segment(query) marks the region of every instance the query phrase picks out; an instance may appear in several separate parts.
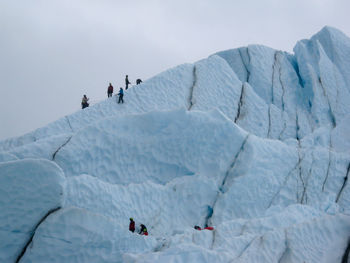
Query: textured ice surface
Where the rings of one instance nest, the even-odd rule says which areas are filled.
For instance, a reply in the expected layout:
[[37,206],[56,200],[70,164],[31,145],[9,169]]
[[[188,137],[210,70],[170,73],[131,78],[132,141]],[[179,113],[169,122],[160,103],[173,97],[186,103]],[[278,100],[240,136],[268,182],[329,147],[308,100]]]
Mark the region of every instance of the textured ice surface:
[[14,155],[10,153],[6,152],[0,152],[0,162],[6,162],[10,161],[17,160],[17,157]]
[[123,184],[143,182],[147,180],[163,184],[177,177],[199,174],[215,177],[225,172],[233,157],[239,149],[246,133],[216,111],[210,113],[192,112],[181,110],[170,112],[156,112],[140,115],[116,117],[105,119],[96,125],[90,126],[74,135],[68,144],[57,153],[55,160],[63,169],[68,177],[81,174],[89,174],[109,182]]
[[0,205],[1,209],[0,218],[0,262],[14,262],[17,257],[35,231],[35,227],[46,214],[51,210],[61,206],[63,195],[63,188],[64,176],[61,169],[55,163],[41,159],[26,159],[22,160],[0,163]]
[[156,248],[157,243],[154,237],[146,237],[131,233],[126,229],[117,224],[118,220],[104,217],[79,208],[71,207],[60,210],[52,215],[39,227],[33,240],[33,244],[20,262],[123,262],[122,257],[123,253],[130,252],[138,254]]
[[[309,40],[298,41],[292,54],[257,45],[220,52],[193,64],[185,64],[168,70],[126,91],[124,104],[117,104],[114,97],[75,113],[25,135],[0,142],[0,210],[0,258],[2,262],[14,262],[34,233],[33,237],[20,262],[283,262],[340,262],[347,257],[350,232],[350,189],[348,179],[350,171],[350,39],[336,29],[326,27]],[[128,231],[129,217],[134,217],[138,228],[141,223],[146,225],[150,235],[146,237]],[[193,225],[213,225],[215,230],[194,230]],[[44,218],[49,211],[58,207],[62,208]]]

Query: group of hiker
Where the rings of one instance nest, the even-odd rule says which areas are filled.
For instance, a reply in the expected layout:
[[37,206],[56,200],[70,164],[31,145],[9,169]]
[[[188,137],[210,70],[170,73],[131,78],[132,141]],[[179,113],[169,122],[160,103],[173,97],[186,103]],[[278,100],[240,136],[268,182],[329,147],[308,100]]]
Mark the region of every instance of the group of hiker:
[[203,228],[202,228],[197,225],[193,227],[195,228],[193,229],[200,230],[214,230],[214,228],[209,226],[207,226]]
[[[89,97],[88,99],[86,95],[84,95],[81,103],[82,109],[89,107],[89,102],[88,104]],[[120,103],[124,103],[123,97],[124,95],[124,91],[122,87],[120,87],[119,92],[117,95],[119,95],[118,101],[118,105]],[[110,82],[109,85],[107,89],[107,94],[108,98],[113,96],[114,88]],[[125,80],[125,89],[126,91],[131,83],[128,78],[128,75],[126,75]],[[138,85],[142,83],[142,80],[141,79],[137,79],[136,82],[137,86]]]
[[[123,96],[124,96],[124,92],[123,88],[120,87],[119,93],[116,95],[119,95],[118,103],[122,102],[123,103],[124,103]],[[113,93],[113,89],[114,89],[111,83],[110,82],[107,90],[107,95],[109,97],[107,98],[112,97]]]
[[[148,232],[146,226],[144,224],[140,224],[140,229],[138,233],[141,235],[143,235],[148,236]],[[135,231],[135,222],[132,217],[131,219],[130,217],[129,231],[130,231],[134,233]]]
[[[148,232],[146,226],[144,224],[140,224],[140,228],[138,232],[138,234],[148,236]],[[131,219],[130,217],[129,230],[130,231],[134,233],[135,231],[135,222],[132,217]],[[214,227],[208,226],[207,225],[203,228],[195,224],[194,229],[199,230],[214,230]]]

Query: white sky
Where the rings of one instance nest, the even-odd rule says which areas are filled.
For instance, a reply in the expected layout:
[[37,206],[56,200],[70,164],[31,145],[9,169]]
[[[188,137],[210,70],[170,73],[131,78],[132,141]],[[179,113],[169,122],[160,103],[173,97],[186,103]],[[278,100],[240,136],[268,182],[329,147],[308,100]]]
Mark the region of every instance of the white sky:
[[208,56],[218,51],[254,44],[262,44],[277,49],[292,52],[295,43],[300,39],[309,38],[325,25],[334,26],[350,36],[350,0],[344,0],[161,0],[113,0],[0,0],[0,139],[21,135],[80,109],[81,96],[86,93],[91,101],[99,101],[106,98],[106,92],[109,81],[116,87],[123,86],[125,75],[129,74],[129,80],[134,83],[136,78],[147,79],[171,67],[187,62],[191,63]]

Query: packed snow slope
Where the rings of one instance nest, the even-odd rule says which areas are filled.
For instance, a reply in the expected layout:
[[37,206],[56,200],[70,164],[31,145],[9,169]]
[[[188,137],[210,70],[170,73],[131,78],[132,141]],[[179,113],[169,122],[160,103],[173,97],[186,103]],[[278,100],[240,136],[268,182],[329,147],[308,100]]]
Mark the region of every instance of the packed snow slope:
[[[302,40],[297,43],[292,54],[257,45],[220,52],[193,64],[184,64],[166,71],[126,91],[123,104],[117,104],[114,97],[75,113],[25,135],[0,142],[0,262],[292,262],[349,262],[350,239],[350,187],[348,181],[350,168],[350,39],[334,28],[326,27],[309,40]],[[129,217],[148,226],[149,237],[128,231]],[[193,225],[214,226],[214,231],[193,229]]]

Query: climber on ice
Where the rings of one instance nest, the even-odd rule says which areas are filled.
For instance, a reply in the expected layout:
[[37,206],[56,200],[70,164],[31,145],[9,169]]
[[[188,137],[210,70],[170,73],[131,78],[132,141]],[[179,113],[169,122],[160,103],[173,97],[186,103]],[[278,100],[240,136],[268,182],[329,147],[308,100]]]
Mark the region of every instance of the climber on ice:
[[128,79],[128,75],[126,75],[125,82],[126,88],[125,86],[126,91],[128,89],[128,85],[131,84]]
[[144,235],[148,236],[148,234],[146,226],[142,224],[140,224],[141,229],[140,230],[139,234],[142,235]]
[[142,83],[142,80],[141,79],[137,79],[136,81],[136,85],[138,85]]
[[196,225],[196,226],[193,227],[197,230],[215,230],[213,229],[215,228],[211,227],[208,226],[203,229],[200,227]]
[[119,98],[118,103],[122,102],[123,103],[124,103],[123,98],[124,92],[122,88],[120,86],[119,94],[118,92]]
[[89,97],[88,99],[86,95],[83,95],[82,102],[81,101],[82,109],[83,109],[87,107],[89,107],[89,102],[88,104]]
[[112,97],[113,91],[113,87],[111,83],[110,82],[108,88],[107,93],[108,97]]
[[131,219],[130,217],[129,231],[134,232],[135,230],[135,222],[132,217]]

